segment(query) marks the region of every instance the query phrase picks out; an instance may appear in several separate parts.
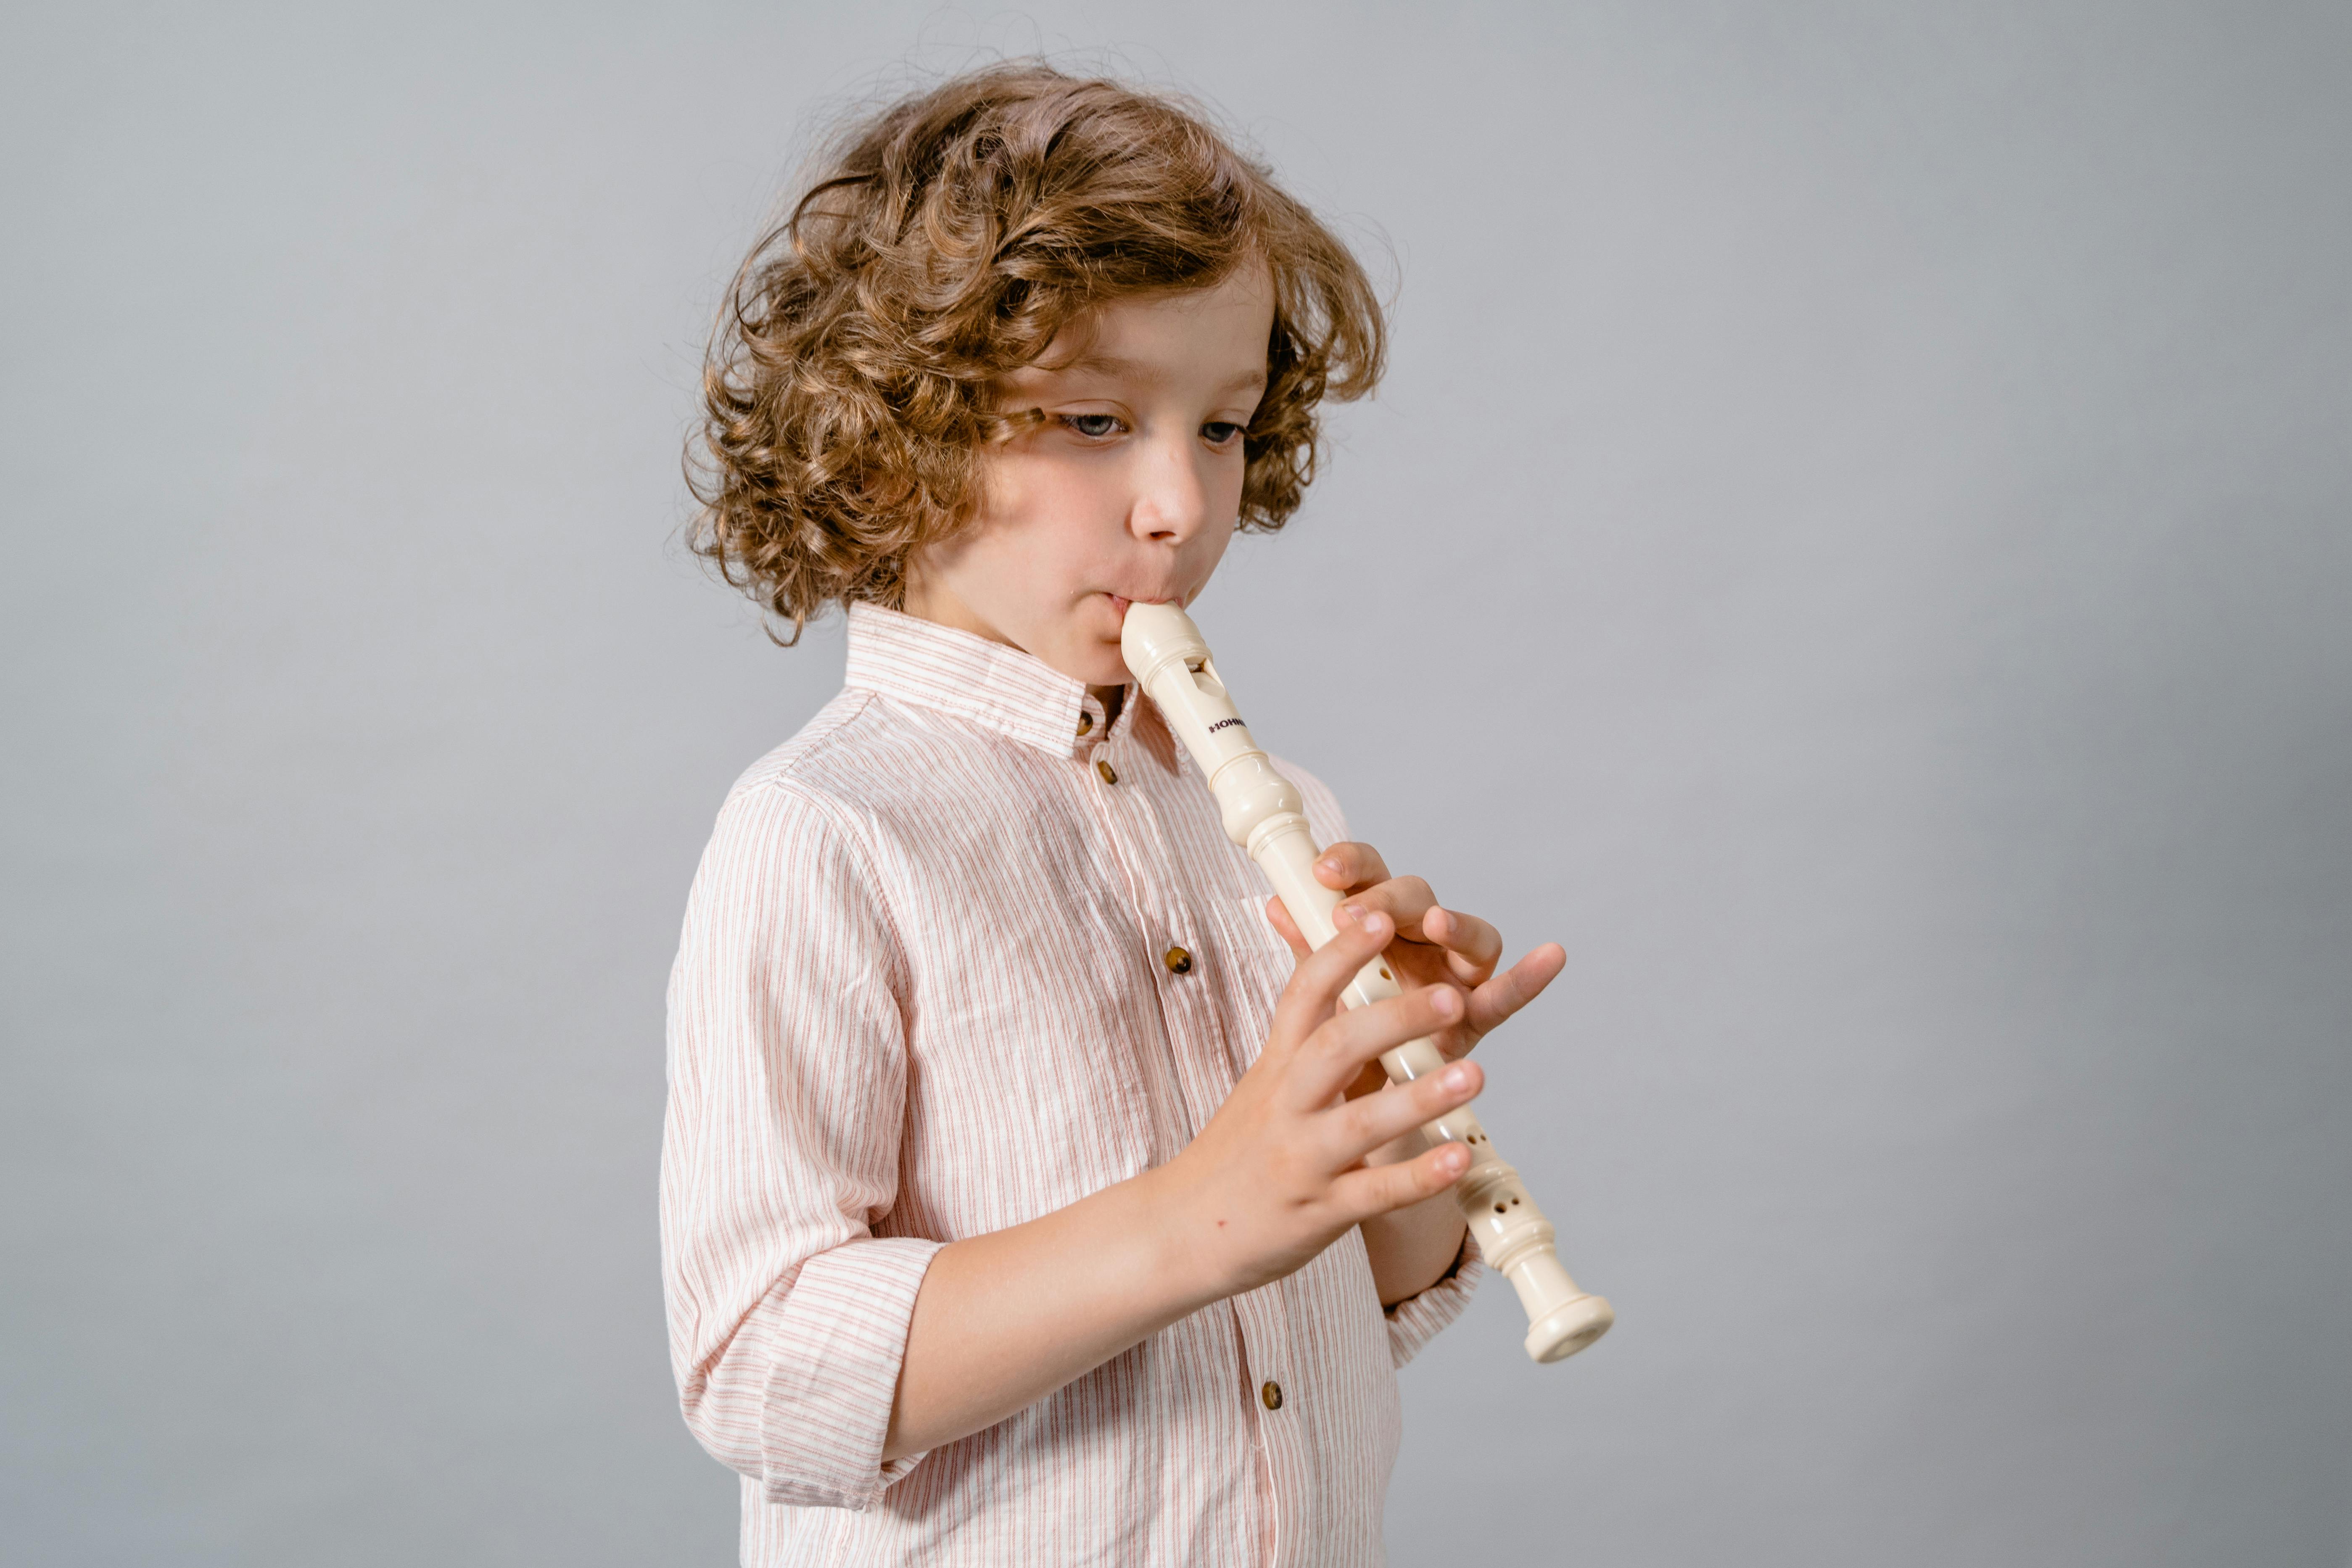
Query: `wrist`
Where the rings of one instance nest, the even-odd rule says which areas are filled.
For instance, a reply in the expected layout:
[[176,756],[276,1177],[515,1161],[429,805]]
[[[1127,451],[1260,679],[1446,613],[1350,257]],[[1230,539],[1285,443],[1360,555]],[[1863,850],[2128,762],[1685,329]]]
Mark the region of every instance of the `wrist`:
[[1226,1216],[1212,1215],[1183,1155],[1144,1173],[1121,1185],[1132,1189],[1132,1237],[1139,1250],[1138,1269],[1173,1307],[1168,1321],[1239,1292],[1249,1285],[1234,1266]]

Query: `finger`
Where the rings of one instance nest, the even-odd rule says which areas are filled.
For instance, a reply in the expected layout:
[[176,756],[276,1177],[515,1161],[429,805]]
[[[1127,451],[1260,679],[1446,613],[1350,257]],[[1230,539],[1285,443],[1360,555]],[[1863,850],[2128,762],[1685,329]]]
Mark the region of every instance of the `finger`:
[[1344,892],[1388,879],[1390,873],[1380,853],[1369,845],[1353,842],[1344,842],[1328,846],[1313,867],[1317,878],[1327,886]]
[[1342,1092],[1349,1100],[1383,1090],[1391,1081],[1385,1068],[1375,1059],[1365,1064]]
[[1433,986],[1349,1011],[1321,1022],[1284,1077],[1284,1095],[1295,1109],[1307,1112],[1327,1104],[1357,1077],[1364,1065],[1398,1045],[1444,1030],[1465,1017],[1465,1005],[1459,993],[1448,986]]
[[1449,1188],[1470,1165],[1470,1150],[1460,1142],[1447,1142],[1405,1162],[1350,1172],[1336,1180],[1330,1188],[1333,1204],[1358,1222],[1426,1200]]
[[1376,910],[1388,914],[1406,940],[1426,941],[1421,930],[1423,916],[1436,906],[1433,893],[1425,880],[1416,877],[1391,879],[1356,891],[1334,911],[1335,922],[1360,918],[1362,913]]
[[1462,973],[1463,964],[1456,964],[1457,976],[1472,984],[1484,981],[1493,971],[1502,953],[1501,933],[1491,924],[1475,916],[1433,906],[1419,918],[1424,939],[1436,943],[1465,963],[1471,973]]
[[1547,943],[1525,956],[1510,969],[1470,991],[1467,1020],[1470,1029],[1480,1035],[1498,1026],[1539,994],[1565,969],[1565,951],[1557,943]]
[[1483,1088],[1483,1071],[1473,1062],[1457,1062],[1433,1075],[1357,1100],[1324,1113],[1318,1119],[1319,1134],[1329,1157],[1339,1167],[1351,1165],[1406,1133],[1474,1100]]
[[1269,899],[1265,913],[1268,922],[1291,948],[1295,958],[1303,959],[1311,950],[1279,897]]
[[1339,995],[1355,973],[1384,947],[1394,929],[1385,917],[1375,913],[1365,921],[1341,928],[1330,942],[1300,960],[1277,999],[1269,1032],[1268,1048],[1293,1048],[1306,1040],[1337,1010]]

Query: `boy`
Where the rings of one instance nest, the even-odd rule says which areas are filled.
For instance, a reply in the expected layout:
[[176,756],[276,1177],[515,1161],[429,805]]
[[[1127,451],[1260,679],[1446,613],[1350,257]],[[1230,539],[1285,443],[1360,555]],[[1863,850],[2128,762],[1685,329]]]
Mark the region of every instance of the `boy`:
[[[745,1563],[1375,1563],[1399,1422],[1393,1370],[1461,1310],[1480,1271],[1445,1189],[1467,1164],[1459,1144],[1422,1151],[1414,1128],[1478,1092],[1474,1065],[1386,1088],[1377,1055],[1428,1033],[1456,1056],[1545,986],[1565,961],[1549,944],[1498,976],[1499,937],[1346,838],[1328,793],[1293,768],[1328,853],[1318,873],[1350,895],[1339,938],[1309,957],[1150,703],[1129,689],[1118,637],[1129,602],[1192,600],[1237,527],[1278,528],[1311,476],[1319,398],[1361,396],[1379,377],[1383,328],[1366,278],[1342,245],[1191,113],[1118,86],[1016,64],[952,80],[852,132],[824,177],[740,273],[708,372],[698,547],[798,629],[834,604],[850,616],[846,689],[730,794],[694,886],[672,984],[663,1237],[675,1368],[696,1436],[742,1475]],[[1377,1007],[1335,1013],[1347,977],[1383,949],[1414,986]]]

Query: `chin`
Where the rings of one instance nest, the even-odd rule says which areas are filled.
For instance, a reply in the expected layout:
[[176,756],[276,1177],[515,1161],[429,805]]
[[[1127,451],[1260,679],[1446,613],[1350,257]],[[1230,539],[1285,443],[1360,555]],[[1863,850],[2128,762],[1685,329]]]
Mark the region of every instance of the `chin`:
[[1131,680],[1116,637],[1107,638],[1092,629],[1059,640],[1050,652],[1033,648],[1044,661],[1062,674],[1092,686],[1116,686]]
[[1129,683],[1132,679],[1117,644],[1100,646],[1079,662],[1086,667],[1082,669],[1069,671],[1090,686],[1115,686]]
[[[1058,651],[1061,656],[1048,660],[1059,670],[1091,686],[1117,686],[1131,680],[1121,651],[1122,613],[1088,615],[1066,628]],[[1097,601],[1102,612],[1111,610],[1108,599]]]

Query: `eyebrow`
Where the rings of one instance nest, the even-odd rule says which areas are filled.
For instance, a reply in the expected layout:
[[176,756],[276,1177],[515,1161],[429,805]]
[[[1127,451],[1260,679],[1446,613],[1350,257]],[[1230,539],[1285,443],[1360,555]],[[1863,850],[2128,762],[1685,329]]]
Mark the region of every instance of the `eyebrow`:
[[[1034,365],[1028,368],[1056,375],[1090,373],[1128,378],[1154,384],[1165,379],[1159,368],[1147,363],[1119,356],[1089,353],[1058,366]],[[1218,390],[1230,393],[1265,385],[1268,382],[1267,371],[1261,366],[1231,378]]]

